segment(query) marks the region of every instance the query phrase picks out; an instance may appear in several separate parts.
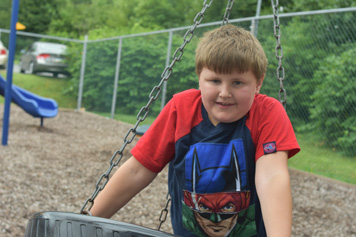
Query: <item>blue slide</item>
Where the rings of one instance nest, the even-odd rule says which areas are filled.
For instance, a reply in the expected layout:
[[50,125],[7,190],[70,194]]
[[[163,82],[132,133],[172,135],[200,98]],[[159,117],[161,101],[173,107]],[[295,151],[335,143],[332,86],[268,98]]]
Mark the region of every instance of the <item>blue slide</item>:
[[[41,127],[43,124],[43,118],[48,118],[55,117],[58,112],[58,106],[56,101],[50,98],[45,98],[32,93],[15,85],[12,85],[12,89],[11,100],[25,111],[35,117],[41,118]],[[4,96],[5,92],[5,88],[6,82],[4,78],[0,76],[0,95]]]

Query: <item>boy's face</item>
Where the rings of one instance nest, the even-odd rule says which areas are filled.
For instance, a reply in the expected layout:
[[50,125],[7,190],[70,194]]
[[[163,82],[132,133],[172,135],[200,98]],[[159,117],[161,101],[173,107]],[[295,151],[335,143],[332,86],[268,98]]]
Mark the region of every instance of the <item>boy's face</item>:
[[241,119],[251,109],[255,94],[258,94],[262,85],[263,78],[258,82],[251,70],[244,73],[240,73],[234,72],[230,74],[219,74],[204,67],[199,76],[199,88],[201,91],[202,101],[208,113],[210,120],[215,126],[220,123],[230,123]]

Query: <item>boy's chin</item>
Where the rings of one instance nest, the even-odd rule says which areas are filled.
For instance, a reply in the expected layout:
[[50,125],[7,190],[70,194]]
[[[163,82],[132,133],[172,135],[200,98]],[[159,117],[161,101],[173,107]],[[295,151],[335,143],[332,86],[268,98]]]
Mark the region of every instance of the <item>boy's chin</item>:
[[212,124],[214,124],[216,126],[221,123],[232,123],[237,121],[241,118],[238,119],[234,118],[220,118],[222,119],[218,118],[214,119],[209,116],[209,118]]

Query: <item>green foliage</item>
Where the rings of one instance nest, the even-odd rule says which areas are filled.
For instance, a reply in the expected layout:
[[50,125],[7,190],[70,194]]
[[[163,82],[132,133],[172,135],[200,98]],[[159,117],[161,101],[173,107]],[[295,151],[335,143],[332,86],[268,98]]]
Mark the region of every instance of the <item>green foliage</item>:
[[[147,103],[149,95],[153,87],[158,84],[161,79],[160,74],[164,69],[167,35],[162,37],[162,35],[155,35],[151,36],[147,36],[142,39],[138,38],[125,39],[123,45],[122,62],[120,70],[122,69],[118,86],[118,109],[126,113],[137,113],[141,107]],[[157,114],[160,110],[160,103],[154,103],[152,110],[153,114]],[[157,93],[152,94],[156,95]]]
[[316,10],[325,9],[340,8],[351,7],[356,6],[356,2],[353,0],[325,0],[321,1],[309,0],[299,0],[297,1],[285,1],[285,9],[287,12],[306,11]]
[[[247,0],[243,1],[238,1],[240,2],[235,1],[230,13],[230,19],[235,19],[239,18],[255,16],[256,15],[257,1],[255,0]],[[211,5],[207,10],[204,16],[204,22],[222,21],[224,16],[228,1],[214,1]],[[185,3],[190,5],[190,8],[185,9],[192,9],[187,11],[187,25],[192,24],[192,21],[198,12],[202,9],[204,1],[194,0],[189,3]],[[266,1],[262,1],[262,9],[266,8],[271,9],[270,3]]]
[[[122,50],[119,79],[117,89],[116,109],[117,113],[136,114],[147,103],[151,89],[161,81],[161,75],[165,68],[167,49],[168,33],[134,38],[124,38],[122,41]],[[106,112],[111,111],[117,56],[118,46],[118,40],[93,43],[89,43],[87,48],[85,77],[83,93],[83,105],[87,110],[99,112]],[[190,43],[186,46],[181,60],[176,62],[173,68],[173,72],[167,87],[166,102],[176,93],[191,88],[198,88],[198,81],[195,71],[195,47],[199,38],[193,37]],[[82,49],[74,44],[69,50],[70,54],[70,71],[73,76],[70,92],[74,95],[78,92],[78,83],[81,61]],[[171,56],[175,51],[183,42],[183,36],[185,31],[174,33]],[[161,94],[157,100],[151,107],[150,115],[155,116],[158,114],[161,108]],[[106,34],[103,32],[99,31],[95,31],[96,34]],[[157,94],[157,91],[152,94]]]
[[[154,35],[143,38],[129,38],[123,39],[119,78],[117,96],[117,107],[118,111],[126,113],[137,113],[147,100],[152,87],[160,81],[160,75],[158,72],[163,71],[165,59],[167,36],[158,36]],[[101,112],[110,111],[111,107],[118,49],[118,40],[88,44],[86,62],[85,77],[83,95],[83,104],[89,110]],[[73,76],[72,82],[73,86],[72,93],[76,93],[79,75],[79,70],[81,63],[81,49],[76,46],[70,50],[71,57],[70,70]],[[152,109],[157,114],[160,109],[160,105],[156,103]]]
[[322,136],[328,145],[338,149],[344,150],[349,155],[356,156],[356,150],[355,146],[356,140],[356,100],[355,96],[356,86],[352,78],[356,78],[356,51],[352,46],[350,48],[339,56],[332,55],[326,58],[317,72],[316,72],[313,80],[317,83],[314,94],[310,97],[313,99],[311,113],[311,117],[313,120],[313,125]]
[[312,94],[316,84],[311,79],[314,73],[314,69],[319,67],[320,61],[327,56],[327,52],[320,44],[320,40],[326,27],[322,25],[325,21],[326,16],[314,16],[311,18],[303,18],[295,17],[289,22],[284,22],[289,25],[283,27],[282,36],[282,44],[284,57],[283,62],[286,72],[286,85],[288,89],[288,93],[287,97],[288,103],[288,112],[296,126],[309,122],[309,118],[308,109],[311,102],[310,95]]
[[[284,84],[287,89],[287,111],[293,123],[296,127],[303,126],[310,121],[310,113],[309,108],[312,101],[311,95],[313,94],[318,82],[313,79],[315,71],[330,53],[339,54],[347,49],[349,42],[356,41],[352,35],[345,36],[344,32],[350,32],[354,31],[353,26],[354,13],[349,14],[333,14],[299,17],[295,17],[281,21],[281,42],[283,50],[283,54],[282,65],[285,69],[285,80]],[[276,79],[276,69],[278,64],[275,55],[275,47],[276,43],[272,33],[268,36],[268,33],[265,33],[265,29],[273,29],[272,22],[264,21],[260,23],[259,31],[259,35],[263,35],[268,37],[261,39],[267,55],[269,63],[269,69],[262,90],[262,92],[274,97],[277,93],[277,89],[279,85]],[[273,78],[272,82],[269,78]]]
[[59,18],[51,20],[51,32],[65,32],[76,37],[81,36],[87,34],[91,30],[98,29],[102,27],[108,19],[108,15],[104,13],[112,7],[109,1],[99,0],[83,1],[59,0],[57,1],[61,1],[61,5],[59,7]]
[[[169,28],[178,27],[192,24],[194,18],[203,6],[203,0],[182,0],[178,1],[164,0],[114,0],[50,0],[46,1],[38,0],[21,0],[20,4],[19,21],[25,24],[27,27],[26,31],[34,33],[49,33],[57,35],[58,31],[62,36],[64,32],[72,37],[79,37],[89,33],[90,31],[107,27],[116,31],[124,29],[126,30],[125,34],[141,32],[143,27],[146,31]],[[286,1],[280,3],[285,12],[303,11],[355,6],[356,4],[354,0],[329,0],[325,1],[303,0],[298,1]],[[256,14],[257,0],[246,0],[239,2],[235,1],[234,5],[230,14],[230,18],[238,18],[254,16]],[[226,7],[227,1],[214,1],[204,16],[204,22],[218,21],[222,20]],[[8,28],[10,23],[11,5],[11,0],[2,0],[0,3],[0,28]],[[261,14],[272,14],[271,6],[269,1],[262,1],[262,5]]]
[[[173,72],[167,84],[167,93],[166,102],[175,94],[184,90],[194,88],[198,88],[198,78],[195,72],[195,50],[197,43],[199,39],[197,35],[193,37],[190,43],[185,46],[184,52],[180,61],[176,62],[173,68]],[[173,40],[172,49],[172,55],[178,47],[182,44],[183,40],[183,34],[176,34]]]
[[[324,109],[328,104],[323,99],[331,101],[330,97],[325,96],[328,80],[320,82],[321,75],[332,67],[326,66],[333,54],[336,60],[341,60],[340,55],[348,50],[355,41],[354,34],[344,32],[355,32],[354,27],[355,12],[342,14],[334,14],[281,18],[281,41],[283,49],[283,65],[286,78],[284,85],[287,90],[287,111],[296,129],[302,131],[319,128],[323,131],[322,135],[328,137],[326,144],[339,149],[345,149],[355,143],[355,126],[353,122],[353,114],[349,111],[347,115],[343,112],[341,117],[329,116],[324,122],[321,118],[327,116],[326,111],[337,113],[330,108]],[[182,0],[178,1],[164,0],[53,0],[48,1],[30,0],[21,0],[19,20],[27,26],[27,30],[36,33],[45,33],[58,36],[83,39],[87,33],[90,40],[190,25],[198,12],[202,9],[204,0]],[[148,96],[153,86],[158,84],[165,66],[168,35],[166,34],[135,38],[127,38],[123,40],[116,106],[117,113],[136,114],[141,107],[147,103]],[[118,40],[88,43],[82,105],[90,110],[108,113],[111,109],[118,45]],[[198,38],[209,28],[197,28],[193,39],[184,51],[183,59],[174,66],[172,75],[168,84],[166,102],[175,93],[190,88],[197,88],[198,85],[194,67],[194,51]],[[276,78],[277,63],[275,52],[276,41],[273,34],[273,20],[263,20],[259,22],[258,36],[266,52],[269,63],[268,70],[261,92],[273,97],[278,97],[279,83]],[[355,0],[329,0],[323,1],[301,0],[280,2],[281,12],[291,12],[355,6]],[[70,70],[73,75],[65,92],[77,97],[83,46],[77,43],[71,43],[69,49],[70,55],[69,60]],[[257,0],[247,0],[241,2],[235,1],[229,19],[255,16]],[[227,1],[215,1],[205,13],[203,22],[222,21]],[[11,0],[0,1],[0,28],[8,28],[9,23]],[[17,42],[17,51],[27,47],[36,39],[19,35]],[[174,32],[172,52],[181,44],[184,32]],[[262,1],[261,15],[273,13],[270,2]],[[153,116],[160,111],[160,96],[152,106]],[[246,21],[237,24],[249,30],[251,22]],[[324,128],[337,125],[340,130],[336,132]],[[330,103],[338,110],[348,110],[337,104]],[[2,33],[3,41],[6,45],[8,34]],[[345,67],[342,76],[350,76]],[[345,106],[355,106],[351,103],[345,103]],[[340,76],[336,70],[334,76]],[[350,88],[351,95],[355,88]]]
[[[284,85],[287,91],[287,112],[296,130],[302,132],[313,132],[320,135],[319,139],[324,141],[324,145],[353,156],[356,154],[354,146],[356,141],[355,126],[355,101],[349,97],[354,95],[356,90],[351,78],[355,78],[353,61],[355,57],[350,55],[356,51],[348,51],[353,48],[356,40],[353,34],[344,32],[354,32],[354,25],[355,13],[344,14],[333,14],[298,17],[281,21],[281,40],[283,51],[282,65],[285,69],[285,78]],[[259,28],[259,34],[264,36],[260,41],[264,47],[269,61],[269,68],[261,91],[276,98],[279,87],[276,75],[276,69],[278,64],[274,50],[276,43],[273,35],[269,36],[265,29],[272,29],[272,22],[262,21]]]
[[189,9],[189,2],[184,2],[164,0],[147,0],[145,1],[139,1],[135,7],[134,6],[136,16],[140,16],[135,23],[145,28],[152,29],[157,29],[177,27],[182,25],[186,19],[186,13],[185,9]]
[[0,1],[0,28],[7,29],[9,29],[10,25],[11,15],[11,6],[12,8],[11,2],[13,1],[9,0],[4,0]]
[[49,30],[49,26],[51,22],[59,17],[58,8],[58,0],[49,0],[45,1],[39,0],[21,0],[20,3],[19,13],[18,17],[18,21],[25,25],[26,27],[25,31],[29,32],[40,33],[45,33]]

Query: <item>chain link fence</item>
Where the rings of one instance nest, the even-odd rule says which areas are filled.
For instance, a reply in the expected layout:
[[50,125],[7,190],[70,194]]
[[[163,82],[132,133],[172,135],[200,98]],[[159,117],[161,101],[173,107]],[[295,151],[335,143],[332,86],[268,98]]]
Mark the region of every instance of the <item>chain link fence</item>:
[[[349,162],[354,165],[356,155],[356,26],[356,8],[337,9],[285,14],[280,14],[282,56],[282,62],[285,69],[286,109],[296,131],[302,150],[298,157],[290,160],[296,167],[310,172],[323,174],[338,170],[337,163]],[[119,114],[136,115],[142,106],[146,105],[152,88],[161,81],[162,73],[171,61],[173,55],[183,56],[176,64],[168,83],[163,85],[160,97],[152,104],[149,116],[155,117],[173,94],[186,89],[198,87],[198,79],[195,73],[194,62],[194,53],[199,37],[207,31],[219,26],[222,22],[213,22],[198,25],[189,43],[182,52],[178,50],[190,27],[184,27],[133,35],[121,36],[104,39],[92,40],[87,38],[80,40],[18,32],[17,45],[17,59],[21,49],[26,48],[33,42],[39,40],[60,42],[69,45],[71,80],[71,87],[64,91],[70,96],[76,96],[78,100],[77,109],[84,108],[88,111],[97,113],[113,118]],[[228,22],[250,30],[252,24],[256,26],[255,33],[265,50],[269,63],[268,73],[265,78],[261,93],[277,98],[280,90],[280,84],[277,77],[278,59],[276,59],[276,39],[274,35],[273,15],[238,19],[232,19]],[[321,161],[314,162],[313,158],[322,156],[333,157],[339,162],[319,166]],[[6,46],[9,31],[0,29],[0,38]],[[342,181],[355,183],[356,177],[355,171],[349,170],[350,175]],[[333,173],[347,172],[342,170]]]

